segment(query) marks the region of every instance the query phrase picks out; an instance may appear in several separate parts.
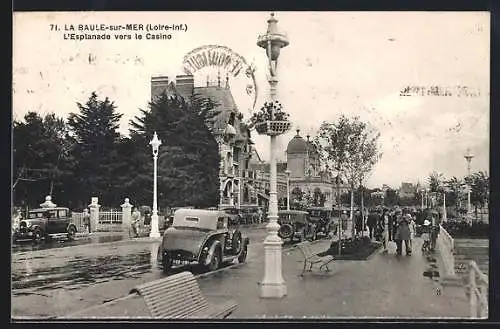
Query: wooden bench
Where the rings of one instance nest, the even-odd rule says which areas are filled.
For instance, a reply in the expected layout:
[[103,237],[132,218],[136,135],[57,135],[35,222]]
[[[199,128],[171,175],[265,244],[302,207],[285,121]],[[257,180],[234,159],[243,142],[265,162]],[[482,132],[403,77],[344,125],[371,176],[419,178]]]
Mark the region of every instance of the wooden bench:
[[233,301],[228,301],[222,304],[213,304],[208,302],[202,294],[199,288],[198,282],[192,273],[186,271],[181,273],[170,276],[140,285],[131,290],[131,294],[136,293],[143,297],[148,308],[152,316],[156,318],[226,318],[237,308],[237,304]]
[[327,272],[330,271],[328,264],[332,262],[334,259],[333,255],[319,256],[318,257],[317,253],[313,253],[310,247],[310,242],[306,241],[298,244],[297,246],[299,250],[300,250],[304,257],[304,263],[303,270],[300,276],[303,276],[306,271],[307,265],[309,265],[309,269],[307,271],[311,272],[314,265],[319,265],[319,269],[321,270],[325,268]]

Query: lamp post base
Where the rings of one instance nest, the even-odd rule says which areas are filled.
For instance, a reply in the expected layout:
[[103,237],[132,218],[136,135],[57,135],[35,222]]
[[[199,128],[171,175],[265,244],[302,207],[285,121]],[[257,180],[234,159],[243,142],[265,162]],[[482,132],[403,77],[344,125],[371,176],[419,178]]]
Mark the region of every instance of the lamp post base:
[[159,221],[158,219],[158,215],[154,212],[151,218],[151,231],[149,237],[152,238],[160,238],[161,236],[161,235],[158,229],[158,225]]
[[264,240],[265,258],[265,276],[261,284],[260,291],[260,298],[283,298],[287,293],[287,288],[282,276],[282,240],[276,235],[270,235]]

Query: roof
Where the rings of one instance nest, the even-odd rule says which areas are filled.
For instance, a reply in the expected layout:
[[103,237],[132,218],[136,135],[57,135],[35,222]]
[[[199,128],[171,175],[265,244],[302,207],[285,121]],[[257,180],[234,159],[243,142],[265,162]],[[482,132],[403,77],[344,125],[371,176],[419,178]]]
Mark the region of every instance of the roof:
[[217,229],[217,222],[220,217],[227,217],[227,213],[223,211],[218,210],[190,209],[182,208],[175,211],[174,215],[173,224],[174,227],[183,226],[206,229],[210,229],[214,230]]
[[[286,150],[287,154],[305,154],[309,153],[310,154],[317,153],[314,144],[308,140],[306,140],[301,136],[300,135],[300,131],[298,128],[296,131],[297,133],[289,142]],[[307,136],[308,138],[309,140],[309,136]]]
[[49,208],[37,208],[29,210],[29,212],[41,212],[57,210],[69,210],[69,208],[65,207],[51,207]]
[[219,113],[216,120],[214,124],[214,128],[224,128],[230,117],[231,112],[237,113],[238,110],[230,89],[225,87],[215,86],[207,86],[203,87],[194,87],[194,94],[204,98],[209,98],[217,104],[215,108]]
[[309,213],[307,211],[295,210],[279,210],[279,214],[301,214],[308,215]]

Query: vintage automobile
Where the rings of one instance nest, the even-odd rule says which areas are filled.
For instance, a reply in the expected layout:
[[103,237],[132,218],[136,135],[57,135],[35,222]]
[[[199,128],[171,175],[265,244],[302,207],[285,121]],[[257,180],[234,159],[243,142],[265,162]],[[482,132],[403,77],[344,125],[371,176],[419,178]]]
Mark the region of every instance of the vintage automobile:
[[306,210],[308,211],[310,220],[316,224],[316,232],[318,236],[327,237],[334,227],[332,212],[332,208],[322,207],[310,207]]
[[247,247],[249,243],[249,238],[243,238],[237,226],[230,225],[230,215],[224,211],[216,210],[190,209],[179,209],[175,211],[172,225],[164,232],[163,239],[158,251],[158,260],[161,264],[164,272],[168,272],[172,267],[182,265],[197,263],[205,267],[210,271],[220,268],[223,263],[231,262],[237,259],[240,263],[245,262],[247,254]]
[[305,211],[293,210],[281,210],[278,214],[278,224],[281,226],[278,232],[278,236],[284,240],[288,240],[293,243],[295,240],[302,241],[305,239],[310,240],[316,240],[317,236],[316,228],[316,224],[309,219],[309,213]]
[[65,236],[70,240],[74,239],[77,232],[77,228],[71,221],[70,212],[68,208],[62,207],[55,207],[53,208],[41,208],[30,210],[26,219],[21,220],[19,226],[14,233],[13,238],[14,241],[21,240],[32,240],[38,242],[43,239],[58,236]]

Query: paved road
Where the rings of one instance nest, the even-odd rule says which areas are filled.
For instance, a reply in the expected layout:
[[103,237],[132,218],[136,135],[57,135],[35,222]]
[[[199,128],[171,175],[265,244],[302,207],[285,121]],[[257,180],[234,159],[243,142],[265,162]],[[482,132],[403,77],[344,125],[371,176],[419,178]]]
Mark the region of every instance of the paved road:
[[[40,317],[65,315],[98,304],[127,295],[130,289],[141,283],[161,278],[164,274],[156,264],[157,251],[160,242],[143,239],[133,240],[109,237],[112,242],[103,243],[97,239],[92,242],[79,240],[66,244],[51,244],[35,247],[27,245],[14,249],[12,255],[12,316],[29,316]],[[261,243],[267,234],[264,228],[244,228],[242,233],[250,238],[248,260],[255,256],[255,246]]]

